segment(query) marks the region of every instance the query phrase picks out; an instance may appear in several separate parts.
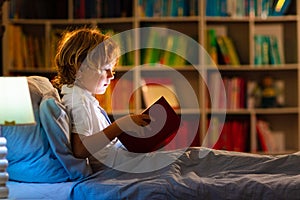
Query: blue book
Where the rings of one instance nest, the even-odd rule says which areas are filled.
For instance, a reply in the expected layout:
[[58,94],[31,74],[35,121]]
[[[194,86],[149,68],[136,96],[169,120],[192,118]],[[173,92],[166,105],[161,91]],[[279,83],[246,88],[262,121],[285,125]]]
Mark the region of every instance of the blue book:
[[219,6],[217,5],[219,4],[218,0],[209,0],[211,1],[206,1],[206,16],[219,16],[218,9]]
[[145,13],[146,17],[153,17],[154,11],[154,2],[155,4],[154,0],[146,0]]
[[170,8],[170,16],[178,16],[178,4],[177,0],[170,0],[170,6],[169,4]]

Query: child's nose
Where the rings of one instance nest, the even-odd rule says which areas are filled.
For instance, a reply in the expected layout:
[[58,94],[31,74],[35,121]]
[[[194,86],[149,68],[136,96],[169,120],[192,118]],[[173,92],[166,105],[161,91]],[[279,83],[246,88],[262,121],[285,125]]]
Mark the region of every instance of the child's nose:
[[115,72],[111,70],[108,70],[107,77],[111,79],[114,79],[114,76]]

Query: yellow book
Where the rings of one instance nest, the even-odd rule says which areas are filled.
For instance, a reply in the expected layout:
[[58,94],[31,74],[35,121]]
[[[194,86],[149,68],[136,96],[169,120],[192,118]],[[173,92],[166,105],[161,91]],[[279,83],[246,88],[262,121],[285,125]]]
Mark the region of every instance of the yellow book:
[[230,65],[237,66],[241,65],[240,64],[240,62],[238,54],[233,42],[232,39],[227,36],[223,36],[222,38],[228,51],[229,58],[230,62]]

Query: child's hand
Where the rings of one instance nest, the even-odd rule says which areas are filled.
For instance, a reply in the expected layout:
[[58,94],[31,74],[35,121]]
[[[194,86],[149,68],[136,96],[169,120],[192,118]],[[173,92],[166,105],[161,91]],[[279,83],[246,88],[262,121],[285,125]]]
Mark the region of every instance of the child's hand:
[[149,115],[147,114],[130,114],[116,120],[115,122],[121,130],[129,134],[135,133],[137,135],[132,135],[138,137],[143,137],[143,133],[144,133],[143,129],[148,128],[144,126],[147,126],[150,122],[151,120]]

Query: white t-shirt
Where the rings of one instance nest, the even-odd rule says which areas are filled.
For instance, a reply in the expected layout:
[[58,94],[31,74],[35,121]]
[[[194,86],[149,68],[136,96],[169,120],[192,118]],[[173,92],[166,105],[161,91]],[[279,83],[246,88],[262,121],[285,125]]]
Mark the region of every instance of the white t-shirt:
[[[101,132],[104,129],[110,124],[104,115],[101,111],[102,108],[97,100],[90,92],[79,87],[75,85],[71,87],[66,86],[68,85],[63,85],[61,93],[64,95],[62,101],[66,108],[71,120],[72,125],[71,132],[81,134],[87,136]],[[94,171],[97,171],[103,168],[102,162],[109,163],[114,160],[115,148],[121,147],[121,143],[116,139],[92,156],[88,158],[88,161]],[[89,147],[86,148],[89,149]],[[112,159],[112,161],[109,160]]]
[[67,87],[67,85],[63,85],[62,90],[63,97],[62,100],[63,103],[66,107],[72,123],[72,132],[88,136],[93,134],[98,133],[108,126],[109,124],[104,115],[102,114],[101,109],[102,109],[97,100],[90,92],[79,87],[75,85],[72,87]]

